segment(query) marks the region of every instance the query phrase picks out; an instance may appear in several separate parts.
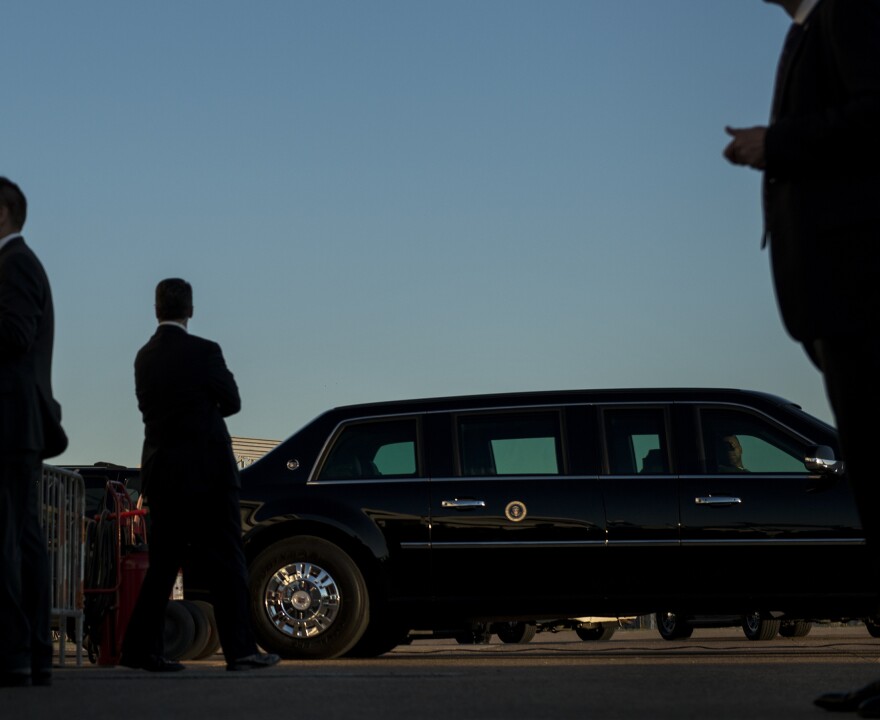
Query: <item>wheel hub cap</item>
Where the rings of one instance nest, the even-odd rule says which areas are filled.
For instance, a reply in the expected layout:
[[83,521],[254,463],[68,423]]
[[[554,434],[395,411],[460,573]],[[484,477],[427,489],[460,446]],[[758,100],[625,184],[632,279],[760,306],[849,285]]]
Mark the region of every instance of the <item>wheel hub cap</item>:
[[265,592],[265,609],[270,621],[281,632],[291,637],[310,638],[325,632],[333,623],[338,615],[341,599],[336,581],[326,570],[312,563],[295,563],[280,568],[268,581]]

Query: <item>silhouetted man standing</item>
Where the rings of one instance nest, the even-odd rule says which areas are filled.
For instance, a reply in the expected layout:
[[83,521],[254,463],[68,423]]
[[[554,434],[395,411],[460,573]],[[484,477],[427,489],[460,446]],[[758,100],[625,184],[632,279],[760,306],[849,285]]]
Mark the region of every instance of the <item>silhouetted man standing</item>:
[[[880,170],[880,0],[764,0],[782,6],[794,20],[780,58],[769,126],[726,130],[733,138],[723,153],[731,162],[764,171],[765,232],[770,248],[777,299],[786,329],[800,342],[823,373],[828,396],[835,414],[848,475],[876,566],[865,570],[873,575],[880,590],[880,482],[874,458],[875,418],[880,400]],[[880,717],[880,681],[858,691],[823,695],[815,703],[828,709],[858,711],[862,717]]]
[[42,266],[20,234],[27,216],[27,201],[19,186],[0,176],[0,543],[0,687],[51,684],[52,647],[49,628],[50,594],[47,552],[39,518],[38,496],[42,459],[62,453],[68,442],[60,425],[61,409],[52,396],[51,371],[54,331],[54,312],[49,282]]
[[185,666],[164,657],[163,636],[166,607],[179,569],[190,552],[198,561],[209,581],[218,630],[228,670],[252,670],[271,666],[279,661],[278,655],[257,653],[249,612],[247,571],[242,547],[238,472],[224,418],[240,411],[238,388],[218,344],[189,334],[186,326],[193,313],[192,287],[182,279],[166,279],[157,285],[155,310],[159,325],[151,340],[138,352],[135,362],[136,393],[145,426],[142,465],[142,489],[148,501],[150,513],[149,567],[125,636],[120,665],[156,672],[179,671]]

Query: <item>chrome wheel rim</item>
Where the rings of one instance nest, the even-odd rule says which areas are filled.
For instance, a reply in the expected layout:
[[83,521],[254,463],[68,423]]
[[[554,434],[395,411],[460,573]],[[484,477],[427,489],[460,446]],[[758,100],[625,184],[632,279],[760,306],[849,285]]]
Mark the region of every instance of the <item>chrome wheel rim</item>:
[[677,619],[675,613],[668,612],[663,614],[661,620],[661,626],[667,633],[671,633],[675,631],[676,627]]
[[761,622],[761,612],[756,612],[746,616],[746,624],[751,632],[756,633],[759,631]]
[[341,600],[341,596],[337,583],[329,572],[314,563],[294,563],[281,568],[272,575],[266,586],[264,606],[269,620],[284,635],[296,638],[312,638],[328,630],[338,616]]

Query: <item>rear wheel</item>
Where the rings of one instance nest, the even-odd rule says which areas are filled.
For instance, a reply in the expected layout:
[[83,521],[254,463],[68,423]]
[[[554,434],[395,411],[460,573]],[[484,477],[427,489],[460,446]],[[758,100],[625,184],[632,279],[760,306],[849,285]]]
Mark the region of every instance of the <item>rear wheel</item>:
[[602,642],[610,640],[616,631],[616,626],[605,623],[599,623],[591,627],[576,627],[575,631],[579,638],[584,641],[595,641]]
[[864,620],[867,631],[870,635],[875,638],[880,638],[880,618],[867,618]]
[[812,625],[812,621],[806,621],[799,620],[795,621],[782,621],[778,633],[784,637],[794,638],[792,637],[805,637],[811,631]]
[[335,544],[314,536],[301,536],[282,541],[262,552],[254,561],[250,569],[251,605],[258,642],[266,650],[291,659],[322,659],[339,657],[352,649],[364,634],[369,623],[369,599],[364,578],[351,557]]
[[537,631],[537,627],[534,623],[530,623],[519,621],[497,623],[494,629],[499,638],[503,643],[514,644],[524,644],[530,642],[534,637]]
[[662,638],[670,641],[690,638],[693,633],[693,628],[685,619],[673,612],[660,612],[655,615],[657,628]]
[[780,630],[780,620],[770,618],[768,615],[756,611],[743,617],[742,628],[745,635],[750,641],[768,641],[774,639]]

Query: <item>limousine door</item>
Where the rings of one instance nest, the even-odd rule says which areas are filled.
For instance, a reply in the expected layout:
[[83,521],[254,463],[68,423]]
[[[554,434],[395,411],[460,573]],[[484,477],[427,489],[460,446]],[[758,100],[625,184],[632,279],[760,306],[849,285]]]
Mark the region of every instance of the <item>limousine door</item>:
[[678,496],[679,480],[671,462],[669,410],[666,406],[603,407],[600,411],[604,442],[603,475],[609,566],[608,593],[621,607],[650,608],[655,601],[675,595],[681,568]]
[[552,611],[563,617],[568,613],[589,613],[585,598],[597,598],[603,595],[604,557],[604,514],[598,477],[568,475],[563,447],[560,410],[542,410],[464,414],[455,417],[452,444],[457,462],[450,476],[431,478],[431,524],[432,574],[434,595],[442,604],[466,607],[473,614],[521,616]]
[[[681,510],[682,520],[682,548],[687,572],[683,578],[683,590],[692,597],[705,597],[717,604],[724,599],[744,599],[765,610],[774,610],[780,599],[857,594],[856,581],[864,575],[865,547],[857,513],[845,479],[832,476],[810,476],[802,461],[810,441],[761,414],[732,408],[703,408],[698,410],[698,430],[705,473],[682,476]],[[835,580],[829,584],[827,571],[832,569]]]

